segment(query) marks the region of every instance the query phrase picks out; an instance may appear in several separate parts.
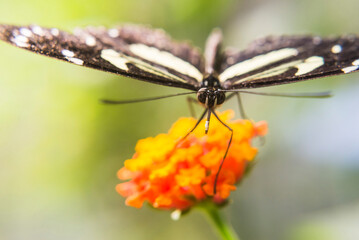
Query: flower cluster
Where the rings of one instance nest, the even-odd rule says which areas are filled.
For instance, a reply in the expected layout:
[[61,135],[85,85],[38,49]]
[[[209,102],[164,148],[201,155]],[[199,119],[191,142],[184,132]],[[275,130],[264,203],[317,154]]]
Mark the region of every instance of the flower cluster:
[[204,134],[203,121],[194,132],[184,139],[183,138],[197,121],[192,118],[181,118],[173,125],[168,134],[161,134],[138,141],[133,158],[125,161],[125,166],[117,172],[120,179],[129,181],[117,185],[117,192],[125,197],[127,205],[140,208],[146,200],[155,208],[166,209],[177,209],[184,210],[201,201],[211,198],[214,202],[219,204],[229,197],[231,191],[236,189],[235,184],[239,182],[243,176],[246,167],[249,161],[253,160],[257,153],[257,149],[250,145],[253,137],[266,135],[268,125],[264,122],[253,123],[249,120],[240,120],[230,121],[234,115],[233,111],[227,111],[219,114],[220,119],[233,129],[233,139],[219,176],[216,188],[217,192],[213,195],[215,177],[228,145],[231,132],[218,121],[212,118],[208,134]]

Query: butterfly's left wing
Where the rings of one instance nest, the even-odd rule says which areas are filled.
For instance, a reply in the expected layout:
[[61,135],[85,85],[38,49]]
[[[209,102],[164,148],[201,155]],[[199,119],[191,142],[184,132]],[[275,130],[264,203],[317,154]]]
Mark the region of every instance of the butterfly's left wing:
[[309,36],[292,36],[270,37],[254,41],[246,50],[238,52],[231,50],[225,51],[219,77],[224,89],[255,88],[295,82],[337,74],[349,73],[359,70],[359,37],[352,35],[334,38],[324,38]]
[[197,49],[186,43],[173,41],[169,36],[159,29],[153,29],[137,25],[125,25],[110,29],[102,27],[91,27],[83,29],[76,29],[73,34],[53,28],[49,29],[34,25],[30,26],[22,26],[0,25],[0,39],[5,41],[13,45],[33,52],[73,63],[79,65],[110,72],[158,84],[196,90],[202,81],[203,63],[202,56]]

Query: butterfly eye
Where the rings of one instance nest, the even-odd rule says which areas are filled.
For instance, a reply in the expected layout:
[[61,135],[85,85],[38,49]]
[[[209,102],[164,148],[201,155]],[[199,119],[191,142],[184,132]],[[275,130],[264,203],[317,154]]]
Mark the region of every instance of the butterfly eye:
[[216,92],[217,101],[217,105],[220,105],[224,103],[226,98],[225,95],[225,93],[221,91],[216,91],[215,94]]
[[208,90],[205,88],[200,88],[202,89],[198,90],[197,94],[197,98],[200,103],[205,104],[206,102],[207,97],[208,99]]

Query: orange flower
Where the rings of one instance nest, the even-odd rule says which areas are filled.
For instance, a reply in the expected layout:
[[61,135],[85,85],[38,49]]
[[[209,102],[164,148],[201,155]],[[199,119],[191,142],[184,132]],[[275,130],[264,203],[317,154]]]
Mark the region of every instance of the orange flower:
[[253,137],[266,135],[268,125],[264,122],[253,123],[249,120],[242,120],[228,121],[234,117],[234,112],[229,110],[219,114],[220,119],[233,129],[233,139],[218,179],[216,196],[213,195],[215,177],[226,150],[231,132],[213,117],[208,134],[204,134],[204,122],[200,123],[196,130],[186,138],[182,139],[195,124],[196,120],[192,118],[181,118],[173,125],[168,134],[161,134],[138,141],[133,158],[125,161],[125,166],[117,172],[120,179],[129,181],[117,185],[117,192],[125,197],[127,205],[140,208],[146,200],[155,208],[166,209],[176,209],[185,210],[197,203],[210,198],[217,204],[223,203],[236,188],[235,184],[239,182],[243,176],[247,163],[254,159],[258,150],[250,145]]

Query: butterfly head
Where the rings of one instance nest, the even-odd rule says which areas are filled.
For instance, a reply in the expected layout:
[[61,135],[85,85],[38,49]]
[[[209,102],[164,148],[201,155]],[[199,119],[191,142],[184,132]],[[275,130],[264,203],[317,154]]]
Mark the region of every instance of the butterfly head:
[[221,87],[220,83],[217,78],[212,75],[209,76],[202,81],[201,87],[198,91],[197,94],[197,98],[200,103],[204,105],[205,108],[213,109],[220,105],[224,103],[225,99],[225,94],[222,90],[221,92]]

